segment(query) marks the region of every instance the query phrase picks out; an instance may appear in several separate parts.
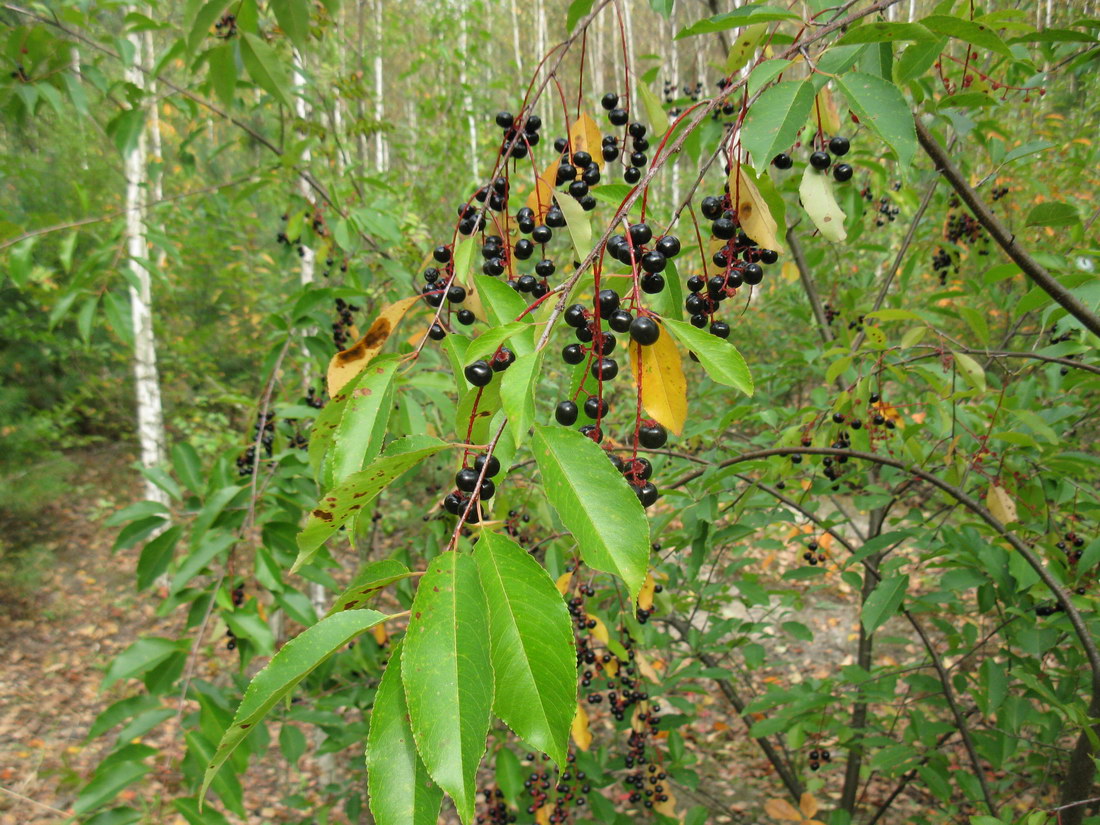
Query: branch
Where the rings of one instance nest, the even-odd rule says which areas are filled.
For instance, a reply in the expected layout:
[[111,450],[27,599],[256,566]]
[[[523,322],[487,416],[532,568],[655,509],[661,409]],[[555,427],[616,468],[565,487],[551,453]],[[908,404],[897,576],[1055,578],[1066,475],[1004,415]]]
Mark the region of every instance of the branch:
[[917,115],[915,119],[917,137],[923,149],[935,163],[939,172],[945,177],[993,239],[1029,278],[1095,335],[1100,336],[1100,317],[1091,311],[1057,280],[1036,260],[1016,242],[1015,237],[984,203],[970,186],[963,174],[953,163],[945,150],[928,130]]
[[800,277],[801,282],[818,325],[819,333],[825,345],[831,343],[835,337],[827,319],[819,294],[805,258],[803,250],[795,232],[797,224],[788,228],[785,236]]

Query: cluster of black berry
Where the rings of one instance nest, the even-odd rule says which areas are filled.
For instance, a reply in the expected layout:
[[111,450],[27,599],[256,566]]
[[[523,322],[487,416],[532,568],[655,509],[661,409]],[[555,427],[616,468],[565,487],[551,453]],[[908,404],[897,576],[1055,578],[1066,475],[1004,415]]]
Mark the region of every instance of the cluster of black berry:
[[1064,534],[1064,538],[1056,544],[1057,548],[1065,553],[1069,562],[1075,565],[1081,558],[1083,553],[1082,549],[1085,545],[1085,539],[1080,536],[1074,531],[1069,531]]
[[[473,498],[474,503],[466,517],[466,522],[475,524],[480,521],[479,502],[492,498],[496,491],[495,483],[492,479],[499,474],[501,467],[499,460],[494,456],[487,457],[483,454],[476,457],[472,468],[464,461],[464,466],[455,474],[455,489],[445,497],[443,504],[445,510],[452,515],[461,516]],[[479,485],[478,480],[482,472],[485,467],[484,479]]]
[[965,242],[972,245],[982,237],[984,231],[978,221],[971,214],[964,212],[949,215],[945,228],[945,237],[949,242],[956,243]]
[[[828,152],[821,149],[815,149],[809,156],[809,163],[815,169],[821,172],[828,170],[831,166],[834,179],[839,182],[846,182],[850,180],[854,173],[853,167],[846,163],[839,163],[834,166],[830,153],[834,156],[839,158],[847,154],[850,149],[850,142],[846,137],[834,136],[827,143]],[[793,159],[787,153],[781,153],[771,160],[775,167],[782,170],[790,169],[793,165]]]
[[503,793],[499,788],[494,787],[485,789],[482,793],[484,800],[484,808],[476,817],[477,825],[508,825],[515,822],[517,818],[515,814],[511,813],[505,800]]
[[765,273],[763,266],[773,264],[778,260],[778,252],[760,248],[740,227],[728,190],[721,197],[709,196],[702,199],[700,206],[701,214],[711,222],[711,236],[725,243],[712,254],[712,263],[723,271],[706,279],[701,275],[693,275],[686,281],[689,293],[684,305],[692,324],[699,328],[709,327],[710,334],[727,339],[731,331],[727,323],[715,320],[714,315],[723,301],[736,295],[739,288],[744,285],[754,286],[762,283]]
[[347,303],[340,298],[336,298],[335,304],[337,319],[332,325],[333,342],[337,350],[345,349],[350,340],[351,334],[350,329],[353,325],[353,313],[358,311],[359,307]]
[[259,435],[261,446],[267,458],[271,458],[273,451],[275,424],[275,415],[269,411],[265,419],[262,413],[258,414],[253,428],[252,441],[244,453],[237,458],[236,463],[239,475],[243,477],[251,475],[256,458],[255,441]]
[[495,122],[503,131],[501,147],[501,153],[507,152],[506,158],[521,159],[527,156],[531,148],[539,143],[542,120],[537,114],[520,112],[518,116],[506,111],[501,111],[496,115]]
[[315,409],[322,409],[325,404],[323,397],[323,392],[319,393],[312,387],[308,387],[306,397],[304,403],[308,406]]
[[805,552],[803,554],[803,558],[809,565],[814,566],[818,564],[824,564],[826,560],[826,555],[816,539],[811,538],[807,543]]
[[933,271],[938,273],[939,280],[941,285],[946,285],[948,274],[948,270],[953,268],[957,271],[958,265],[956,259],[948,252],[941,248],[939,248],[934,255],[932,261]]
[[525,513],[521,516],[518,510],[513,509],[508,511],[504,524],[505,533],[516,541],[520,545],[526,547],[532,537],[526,532],[525,528],[530,522],[531,518],[529,514]]
[[827,323],[831,325],[834,321],[834,320],[840,316],[840,311],[834,308],[830,303],[826,302],[824,305],[823,309]]
[[[649,148],[649,143],[646,137],[647,128],[639,122],[630,122],[627,129],[628,135],[631,139],[631,152],[627,154],[623,145],[624,179],[628,184],[635,184],[641,179],[642,169],[649,163],[646,153]],[[608,92],[601,98],[601,105],[606,110],[609,122],[615,126],[626,126],[629,121],[629,112],[619,106],[619,95],[613,92]],[[613,136],[608,136],[603,139],[602,150],[605,160],[611,162],[619,157],[618,139]]]
[[[582,808],[587,802],[587,795],[592,791],[584,771],[575,771],[570,767],[575,761],[575,755],[571,751],[567,756],[566,770],[561,773],[556,781],[552,783],[549,771],[543,766],[540,770],[534,753],[527,754],[525,761],[529,763],[532,771],[524,782],[525,791],[532,799],[527,808],[527,814],[535,814],[548,804],[552,807],[548,815],[548,821],[557,825],[568,821],[570,814],[568,807],[569,803]],[[552,788],[556,795],[550,803],[550,792]],[[541,761],[546,762],[549,758],[544,755]]]
[[215,32],[215,37],[221,39],[229,39],[236,36],[238,32],[237,27],[237,20],[235,15],[231,13],[226,13],[214,24]]
[[809,766],[812,771],[817,771],[821,767],[822,763],[831,763],[831,755],[829,750],[815,748],[809,752],[808,756],[809,760]]
[[865,322],[865,316],[861,314],[855,320],[848,322],[848,329],[858,332],[862,332],[864,327],[863,326]]
[[1003,187],[996,188],[991,191],[991,198],[993,201],[997,201],[1001,199],[1007,195],[1010,189],[1006,186],[1001,186]]
[[891,419],[886,417],[882,411],[880,394],[872,393],[869,397],[869,404],[873,410],[871,422],[874,426],[885,426],[886,429],[891,430],[896,429],[896,423]]

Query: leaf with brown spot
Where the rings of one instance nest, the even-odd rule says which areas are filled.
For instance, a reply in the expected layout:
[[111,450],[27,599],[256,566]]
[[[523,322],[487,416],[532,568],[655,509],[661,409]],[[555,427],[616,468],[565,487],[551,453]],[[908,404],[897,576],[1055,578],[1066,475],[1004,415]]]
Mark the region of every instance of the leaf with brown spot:
[[990,486],[986,498],[986,505],[995,518],[1005,524],[1017,521],[1018,517],[1017,507],[1012,497],[1004,487],[995,483]]
[[334,602],[326,615],[330,615],[344,610],[366,607],[370,599],[380,593],[389,585],[407,578],[412,575],[404,564],[394,559],[384,559],[365,564],[356,575],[352,582]]
[[778,225],[755,183],[742,163],[736,167],[736,173],[731,172],[729,187],[731,199],[736,197],[737,204],[736,208],[737,218],[743,230],[759,247],[779,251],[783,248],[777,236]]
[[372,360],[382,349],[389,337],[407,311],[419,300],[421,296],[410,296],[386,307],[375,320],[362,338],[351,347],[334,355],[330,362],[327,373],[327,384],[329,395],[334,396]]
[[602,145],[602,134],[597,122],[584,111],[571,125],[569,134],[572,152],[584,151],[589,153],[595,163],[599,166],[603,166]]

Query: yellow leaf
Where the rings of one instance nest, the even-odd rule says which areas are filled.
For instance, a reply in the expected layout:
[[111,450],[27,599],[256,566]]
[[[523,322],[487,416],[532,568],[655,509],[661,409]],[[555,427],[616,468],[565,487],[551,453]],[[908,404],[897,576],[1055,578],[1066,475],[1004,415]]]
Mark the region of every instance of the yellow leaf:
[[638,608],[649,611],[652,607],[656,583],[651,570],[647,575],[638,596]]
[[595,626],[589,630],[591,635],[606,645],[609,640],[609,634],[606,626],[599,617],[592,614],[586,614],[586,618],[590,621],[595,622]]
[[791,805],[788,801],[781,799],[770,799],[764,804],[764,809],[767,814],[773,818],[801,822],[803,818],[800,812]]
[[602,166],[603,162],[602,149],[602,133],[596,121],[586,113],[582,113],[571,126],[569,134],[572,152],[585,151],[589,153],[596,164]]
[[837,203],[833,191],[831,178],[808,164],[799,188],[799,194],[806,213],[825,239],[834,242],[843,242],[847,237],[844,222],[846,216]]
[[550,817],[554,808],[553,804],[548,803],[541,806],[536,813],[535,820],[538,825],[551,825],[551,821]]
[[550,164],[538,178],[535,187],[529,195],[526,204],[534,213],[536,223],[541,223],[552,203],[558,167],[560,166],[560,159]]
[[614,679],[617,675],[619,670],[619,660],[613,655],[609,662],[604,665],[604,670],[608,678]]
[[659,801],[654,803],[653,810],[665,816],[673,818],[678,818],[675,809],[676,800],[672,792],[666,787],[664,794],[668,799],[664,801]]
[[635,383],[641,387],[642,404],[648,415],[668,429],[677,434],[681,433],[687,414],[687,382],[683,371],[680,354],[671,335],[662,331],[656,342],[648,346],[641,346],[631,339],[629,346],[629,359]]
[[778,226],[757,187],[742,165],[737,165],[736,174],[732,174],[729,183],[731,198],[736,197],[737,203],[736,212],[738,221],[746,234],[762,248],[778,251],[783,249],[776,234]]
[[739,35],[730,47],[726,63],[726,73],[731,74],[742,68],[753,55],[769,26],[765,23],[742,28]]
[[997,484],[993,484],[989,488],[986,498],[986,504],[991,513],[1000,521],[1005,524],[1016,521],[1018,517],[1017,508],[1013,499],[1003,487]]
[[808,792],[806,792],[801,796],[799,808],[804,817],[809,818],[813,817],[819,809],[818,801]]
[[371,631],[375,640],[379,646],[384,646],[388,640],[388,635],[385,623],[381,623],[374,626]]
[[819,90],[816,101],[816,110],[820,119],[821,127],[826,135],[837,135],[841,129],[840,115],[836,104],[827,86]]
[[560,594],[564,596],[569,591],[573,574],[571,571],[563,574],[556,579],[556,586]]
[[593,738],[589,729],[589,722],[587,713],[582,705],[578,702],[577,711],[571,726],[571,736],[573,741],[580,750],[585,751],[589,750]]
[[327,376],[327,386],[330,397],[335,395],[349,382],[364,369],[369,362],[380,352],[392,332],[406,313],[421,297],[411,296],[386,307],[375,320],[364,336],[351,347],[333,356],[328,367]]
[[660,677],[653,665],[641,653],[636,652],[635,660],[639,673],[646,679],[652,682],[660,682]]

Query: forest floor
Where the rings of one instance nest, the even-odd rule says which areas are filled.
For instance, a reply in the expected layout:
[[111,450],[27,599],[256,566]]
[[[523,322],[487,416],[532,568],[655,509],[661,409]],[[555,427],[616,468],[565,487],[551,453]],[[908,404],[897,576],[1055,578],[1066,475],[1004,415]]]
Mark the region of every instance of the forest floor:
[[[157,616],[155,596],[135,593],[133,578],[139,548],[112,552],[113,530],[102,525],[104,518],[140,495],[140,483],[130,466],[132,456],[118,448],[77,455],[75,487],[62,503],[45,503],[28,524],[0,525],[0,534],[34,540],[47,560],[33,589],[33,600],[5,600],[0,609],[0,825],[43,825],[64,820],[79,791],[111,744],[108,736],[87,742],[86,735],[97,715],[131,688],[121,684],[101,693],[100,686],[107,662],[142,635],[175,636],[182,632],[183,615]],[[765,801],[781,789],[775,775],[717,689],[708,694],[695,694],[700,718],[684,735],[689,747],[699,752],[699,787],[677,789],[681,809],[703,804],[711,813],[708,823],[755,823]],[[245,788],[247,824],[302,822],[302,812],[279,802],[292,793],[316,800],[320,785],[313,759],[302,759],[305,772],[287,764],[274,747],[264,759],[253,764]],[[815,642],[782,648],[788,671],[774,677],[798,681],[850,661],[856,617],[852,609],[839,603],[819,604],[795,617],[815,630]],[[178,765],[183,750],[174,716],[141,740],[161,750],[153,768],[137,790],[125,790],[116,804],[130,804],[144,812],[143,821],[160,825],[186,825],[169,803],[183,787]],[[205,678],[224,678],[232,666],[232,654],[215,652],[207,639],[198,673]],[[817,795],[824,807],[839,788],[843,770],[834,763]],[[337,759],[362,758],[348,752]]]

